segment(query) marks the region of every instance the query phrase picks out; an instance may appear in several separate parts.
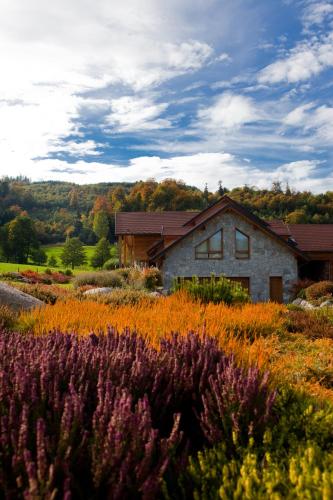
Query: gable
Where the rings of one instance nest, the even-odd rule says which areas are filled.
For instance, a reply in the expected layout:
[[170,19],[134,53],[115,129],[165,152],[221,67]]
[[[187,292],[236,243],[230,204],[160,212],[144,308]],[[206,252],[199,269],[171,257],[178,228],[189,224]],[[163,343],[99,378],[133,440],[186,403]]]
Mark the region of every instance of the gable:
[[259,231],[265,234],[269,238],[273,239],[290,252],[299,256],[306,260],[307,259],[303,253],[290,242],[277,234],[270,228],[269,224],[254,215],[242,206],[225,195],[219,202],[205,210],[188,221],[183,226],[187,228],[187,232],[178,238],[155,255],[153,259],[158,258],[170,251],[170,249],[177,245],[184,239],[185,239],[195,231],[200,231],[207,226],[208,223],[220,217],[222,214],[230,212],[237,214],[240,220],[243,220],[254,227]]
[[223,250],[222,255],[215,258],[230,259],[238,261],[243,260],[241,256],[236,254],[236,230],[249,238],[250,253],[249,258],[256,254],[260,254],[263,249],[269,250],[271,255],[277,255],[283,253],[293,255],[292,251],[284,241],[274,237],[262,230],[242,216],[232,210],[226,210],[217,214],[204,224],[202,224],[171,244],[164,251],[167,259],[169,254],[175,255],[182,252],[187,254],[187,258],[197,259],[197,248],[201,246],[204,242],[209,241],[217,234],[221,233],[223,238],[222,243]]

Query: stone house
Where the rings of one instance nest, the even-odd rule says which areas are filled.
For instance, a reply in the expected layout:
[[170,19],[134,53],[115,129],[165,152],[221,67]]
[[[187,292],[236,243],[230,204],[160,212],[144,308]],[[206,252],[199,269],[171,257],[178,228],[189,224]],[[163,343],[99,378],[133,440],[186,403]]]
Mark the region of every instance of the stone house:
[[169,289],[174,279],[179,277],[188,278],[193,276],[208,277],[212,274],[225,276],[240,283],[249,290],[253,301],[268,301],[286,302],[290,299],[292,285],[300,278],[308,277],[314,279],[333,279],[333,225],[288,225],[280,221],[265,221],[259,218],[240,204],[225,195],[218,202],[200,212],[120,212],[116,214],[116,235],[118,239],[121,266],[139,264],[148,265],[156,265],[161,269],[165,288]]

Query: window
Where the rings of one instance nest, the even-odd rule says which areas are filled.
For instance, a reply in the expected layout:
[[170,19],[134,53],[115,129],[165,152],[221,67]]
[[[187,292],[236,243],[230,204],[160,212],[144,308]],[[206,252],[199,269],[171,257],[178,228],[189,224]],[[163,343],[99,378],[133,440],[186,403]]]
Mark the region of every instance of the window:
[[198,245],[195,249],[195,257],[198,259],[221,259],[223,255],[222,229],[214,234],[209,238]]
[[250,255],[250,240],[248,236],[242,232],[240,230],[236,229],[235,234],[235,250],[236,258],[239,259],[248,259]]

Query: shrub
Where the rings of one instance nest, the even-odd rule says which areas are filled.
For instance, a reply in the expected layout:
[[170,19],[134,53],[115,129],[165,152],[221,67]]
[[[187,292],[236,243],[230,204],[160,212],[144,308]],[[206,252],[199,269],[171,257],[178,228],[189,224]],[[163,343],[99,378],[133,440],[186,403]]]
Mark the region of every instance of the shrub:
[[198,459],[192,460],[189,469],[189,485],[194,489],[192,498],[213,499],[240,499],[245,498],[253,500],[279,499],[288,498],[299,499],[303,498],[330,499],[333,494],[333,452],[326,453],[313,442],[304,443],[281,458],[270,452],[263,453],[252,447],[245,448],[240,455],[231,458],[226,445],[222,443],[215,448],[199,454]]
[[161,300],[143,290],[120,289],[116,289],[111,293],[103,294],[99,294],[89,295],[87,298],[90,300],[96,300],[97,302],[114,306],[127,305],[134,305],[138,304],[144,300],[145,305],[152,304],[157,300]]
[[9,307],[5,305],[0,305],[0,329],[10,329],[14,328],[17,322],[17,316],[13,310]]
[[294,298],[298,297],[306,299],[305,298],[305,290],[314,283],[314,281],[306,278],[307,279],[303,279],[299,280],[293,284],[291,291]]
[[142,280],[144,288],[148,289],[149,290],[153,290],[157,287],[162,285],[162,276],[160,270],[155,267],[150,267],[152,268],[144,268],[142,271]]
[[118,257],[112,257],[106,261],[103,266],[103,269],[108,270],[112,270],[116,269],[119,265],[119,261]]
[[315,283],[307,288],[305,292],[305,293],[307,300],[311,300],[311,301],[319,299],[323,297],[332,296],[333,292],[333,282],[331,281],[320,281],[322,282]]
[[44,273],[48,275],[52,275],[52,272],[50,268],[46,268],[48,269],[45,269]]
[[53,272],[51,276],[54,283],[61,284],[66,284],[70,282],[70,276],[60,272]]
[[23,271],[22,270],[21,274],[28,282],[33,283],[40,283],[44,282],[45,279],[48,279],[49,281],[49,277],[43,277],[43,275],[37,272],[30,269],[27,270]]
[[117,272],[113,271],[100,271],[94,272],[82,273],[76,276],[73,282],[75,288],[85,285],[94,285],[98,287],[122,287],[124,282],[121,277]]
[[301,333],[305,336],[312,339],[323,338],[333,338],[333,325],[327,316],[321,311],[299,311],[289,311],[286,321],[286,325],[287,331],[294,333]]
[[63,273],[64,275],[69,276],[73,276],[73,274],[72,270],[68,269],[66,269]]
[[216,277],[212,274],[211,278],[207,278],[199,279],[198,277],[194,277],[190,280],[184,279],[174,280],[173,291],[181,290],[185,290],[195,299],[205,303],[211,302],[215,303],[224,302],[227,304],[236,303],[243,303],[249,301],[249,296],[246,290],[242,287],[240,283],[234,282],[222,276],[220,277]]
[[131,271],[132,268],[128,268],[130,267],[126,268],[121,268],[117,269],[117,273],[122,277],[125,282],[129,282],[128,281]]
[[275,417],[272,417],[266,428],[263,438],[251,439],[248,446],[241,448],[236,438],[234,450],[230,449],[227,443],[222,442],[212,449],[200,452],[197,457],[190,459],[186,482],[189,498],[243,498],[263,500],[267,498],[331,498],[333,493],[333,413],[331,407],[314,408],[310,401],[287,390],[283,390],[277,399],[274,408]]
[[[174,335],[169,341],[162,341],[159,349],[153,349],[141,338],[128,332],[121,335],[110,329],[107,336],[92,335],[80,340],[76,336],[56,333],[41,337],[0,332],[0,356],[2,367],[0,418],[2,432],[0,471],[2,494],[7,498],[52,498],[61,497],[130,499],[134,498],[159,499],[163,475],[165,481],[183,468],[189,451],[196,453],[207,441],[202,430],[203,395],[210,389],[210,381],[218,380],[224,387],[224,394],[229,402],[225,409],[230,419],[230,430],[225,434],[227,443],[232,444],[232,437],[246,431],[240,419],[233,421],[233,406],[239,407],[246,387],[257,387],[260,393],[262,377],[257,372],[239,371],[232,358],[227,358],[219,348],[215,340],[191,334],[184,338]],[[256,407],[255,412],[244,403],[243,408],[248,420],[253,422],[254,431],[266,405]],[[272,400],[272,394],[265,392],[266,396]],[[235,382],[239,390],[234,394]],[[220,424],[214,421],[214,428]]]
[[59,287],[55,285],[35,284],[20,284],[16,287],[24,292],[37,298],[49,304],[55,304],[58,299],[63,299],[67,298],[72,294],[69,290]]
[[[201,304],[189,298],[187,294],[179,292],[156,301],[149,307],[140,302],[134,306],[126,305],[115,308],[89,300],[83,302],[72,300],[44,307],[42,311],[37,309],[21,314],[23,320],[31,316],[34,320],[36,334],[42,334],[56,327],[60,328],[64,331],[74,331],[84,335],[94,330],[105,331],[106,325],[112,325],[121,330],[127,326],[148,337],[151,343],[158,343],[161,337],[169,336],[171,328],[184,335],[190,330],[211,335],[219,339],[220,345],[226,345],[230,341],[234,347],[233,336],[236,336],[247,344],[247,338],[253,340],[262,336],[270,336],[284,325],[285,319],[284,313],[286,310],[285,306],[273,303],[257,304],[246,304],[240,307],[230,307],[222,303],[218,304]],[[262,358],[263,350],[259,356],[254,357],[258,363]]]

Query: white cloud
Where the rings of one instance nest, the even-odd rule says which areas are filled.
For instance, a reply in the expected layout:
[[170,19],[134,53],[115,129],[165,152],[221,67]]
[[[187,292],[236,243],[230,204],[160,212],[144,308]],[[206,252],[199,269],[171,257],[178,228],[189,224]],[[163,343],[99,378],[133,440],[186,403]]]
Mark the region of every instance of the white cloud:
[[204,127],[216,130],[221,129],[232,129],[237,128],[247,123],[258,120],[259,116],[251,99],[247,97],[226,92],[216,99],[212,106],[199,110],[198,115],[199,121]]
[[330,145],[333,140],[333,107],[329,107],[324,105],[316,107],[314,103],[309,103],[304,105],[303,105],[296,108],[285,117],[284,122],[287,126],[300,127],[306,133],[311,133],[311,141],[315,144],[319,144],[321,145],[326,144]]
[[264,170],[257,168],[247,161],[242,160],[228,153],[219,152],[217,153],[200,153],[192,155],[179,156],[163,159],[158,156],[150,157],[143,156],[132,159],[127,166],[112,165],[94,162],[88,163],[82,160],[72,164],[56,159],[51,159],[31,161],[23,166],[16,162],[11,169],[11,175],[27,175],[35,180],[47,179],[81,183],[92,182],[112,182],[145,180],[152,177],[160,181],[170,177],[183,180],[202,189],[206,181],[210,190],[217,190],[217,181],[221,179],[224,185],[230,188],[247,184],[262,188],[269,188],[273,181],[288,182],[290,186],[300,190],[305,189],[315,192],[323,192],[333,188],[333,174],[323,179],[317,170],[319,162],[315,160],[304,160],[286,163],[281,165],[275,170]]
[[259,72],[258,79],[259,83],[267,83],[271,84],[283,82],[294,83],[306,80],[318,74],[327,68],[333,66],[333,33],[319,40],[314,41],[310,40],[302,42],[292,49],[287,57],[279,60],[269,65]]
[[[111,105],[114,112],[109,122],[123,130],[148,129],[171,126],[169,121],[157,118],[166,105],[138,99],[125,103],[130,89],[135,92],[157,85],[166,80],[198,69],[207,62],[213,54],[213,49],[208,44],[193,37],[177,4],[165,6],[157,0],[127,0],[121,3],[110,0],[99,0],[93,3],[86,0],[59,0],[51,5],[43,0],[31,0],[23,3],[19,0],[2,0],[0,8],[0,51],[1,55],[0,102],[0,139],[1,163],[9,165],[15,157],[26,162],[35,157],[42,157],[59,150],[80,156],[86,153],[96,155],[96,145],[82,140],[79,130],[80,124],[85,117],[100,116]],[[71,135],[80,137],[77,141],[73,137],[67,146],[63,139]],[[111,89],[100,100],[98,94],[107,88]],[[84,99],[87,92],[96,96]],[[123,101],[115,98],[125,93]]]
[[296,107],[295,109],[288,113],[284,120],[284,124],[291,126],[302,126],[306,123],[308,115],[308,113],[307,113],[310,109],[314,107],[314,103],[307,103],[307,104]]
[[152,99],[144,97],[124,96],[120,98],[111,100],[111,114],[106,118],[106,122],[120,132],[154,130],[152,129],[168,128],[172,125],[170,120],[158,118],[167,108],[169,104],[163,103],[155,104]]
[[72,156],[80,157],[89,156],[98,156],[102,154],[101,151],[99,151],[95,148],[103,146],[102,145],[92,140],[89,140],[77,142],[72,140],[68,141],[56,141],[53,146],[52,144],[49,149],[49,153],[64,153],[68,154]]
[[307,6],[304,12],[303,19],[304,24],[307,28],[313,25],[319,25],[323,23],[327,18],[333,17],[333,7],[332,3],[326,2],[320,2],[316,1]]

